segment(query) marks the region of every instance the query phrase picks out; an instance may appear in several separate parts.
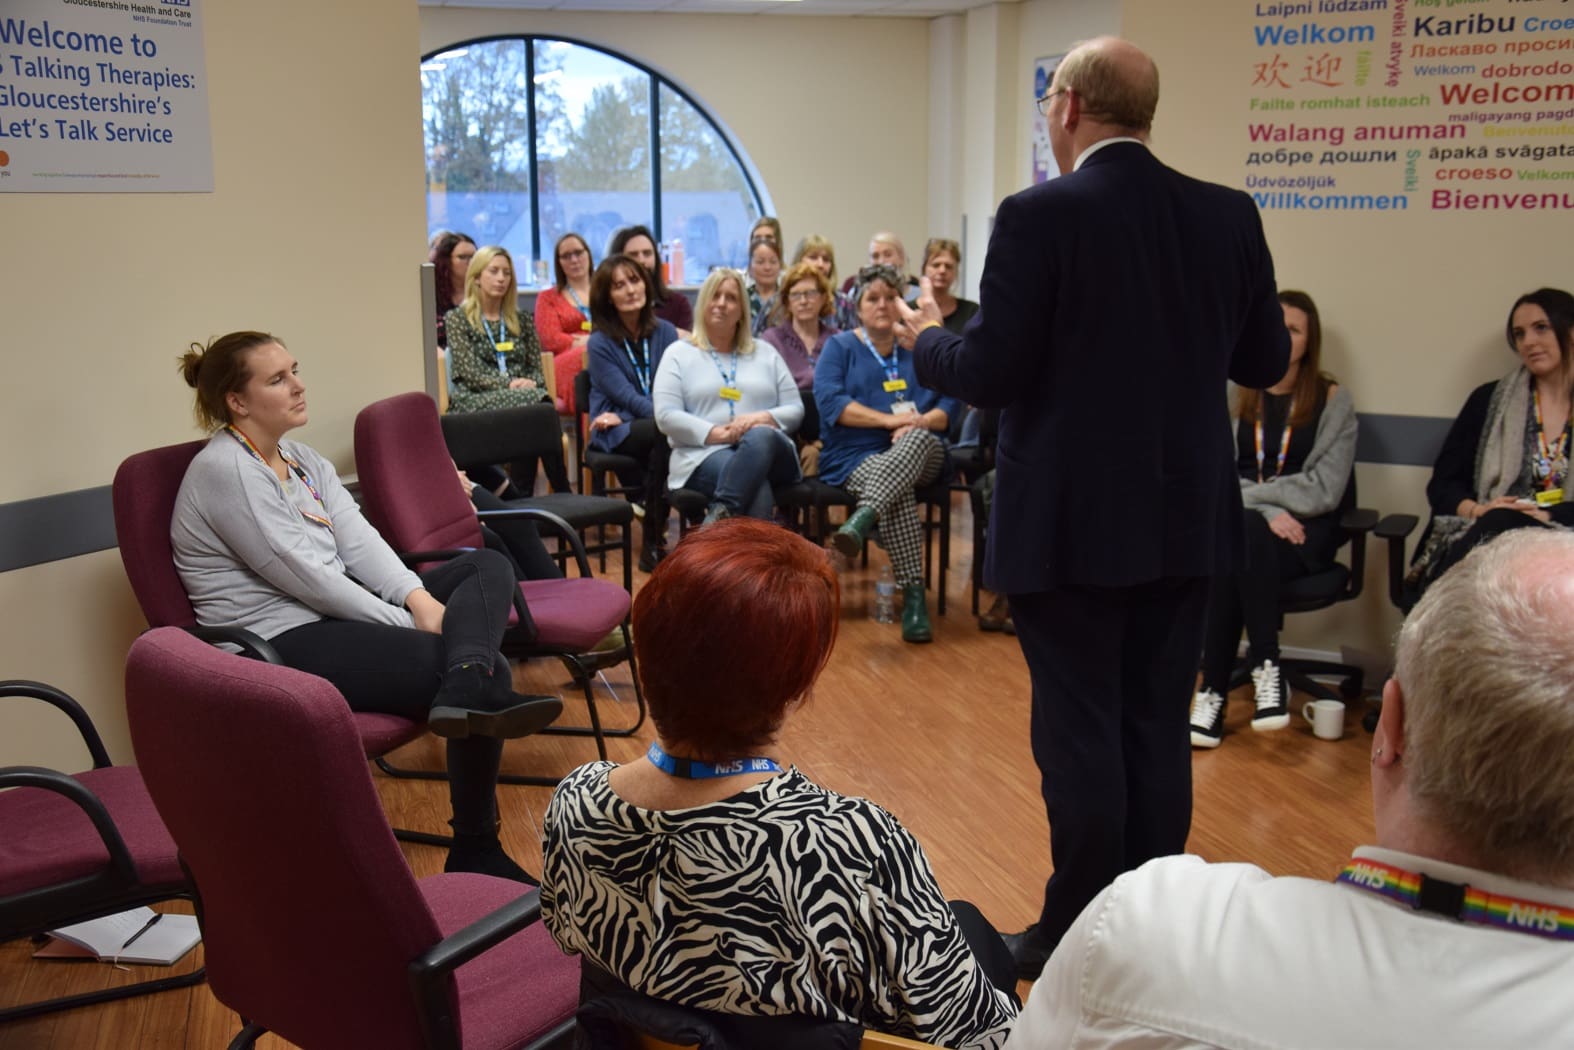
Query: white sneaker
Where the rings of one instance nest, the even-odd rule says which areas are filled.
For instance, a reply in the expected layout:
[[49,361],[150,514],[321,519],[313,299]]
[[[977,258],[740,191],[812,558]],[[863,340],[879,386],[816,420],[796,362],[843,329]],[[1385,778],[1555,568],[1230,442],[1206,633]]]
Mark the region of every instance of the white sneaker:
[[1215,749],[1222,741],[1225,701],[1218,693],[1205,689],[1195,693],[1190,716],[1190,735],[1192,747]]
[[1258,731],[1269,731],[1282,729],[1289,725],[1288,695],[1279,666],[1273,660],[1266,660],[1250,673],[1254,684],[1256,709],[1252,719],[1252,729]]

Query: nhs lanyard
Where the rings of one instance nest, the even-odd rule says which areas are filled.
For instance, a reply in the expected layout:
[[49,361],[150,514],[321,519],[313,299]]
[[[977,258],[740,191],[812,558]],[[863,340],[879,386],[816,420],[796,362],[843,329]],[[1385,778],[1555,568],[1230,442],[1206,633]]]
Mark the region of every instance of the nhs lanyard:
[[773,759],[766,757],[750,757],[733,759],[712,763],[670,755],[661,746],[659,742],[653,741],[647,753],[647,759],[658,768],[669,775],[685,779],[715,779],[729,776],[768,772],[773,773],[781,771],[781,766]]
[[640,354],[638,358],[628,340],[623,340],[623,346],[634,371],[637,384],[641,393],[649,393],[651,368],[650,370],[649,337],[640,340]]
[[508,374],[506,354],[513,349],[513,341],[507,338],[506,323],[500,318],[498,322],[498,334],[494,337],[489,323],[483,315],[482,320],[483,328],[489,340],[493,342],[497,365],[500,374],[506,378]]
[[[334,531],[333,523],[327,515],[326,506],[318,490],[302,467],[296,462],[283,454],[281,448],[280,455],[290,471],[301,481],[323,512],[322,516],[314,515],[296,505],[303,517],[314,524],[327,528],[330,532]],[[229,425],[224,429],[255,459],[266,466],[266,461],[254,444],[236,427]]]
[[1353,858],[1337,877],[1336,881],[1389,899],[1412,908],[1444,915],[1462,922],[1483,925],[1565,941],[1574,941],[1574,910],[1551,904],[1496,894],[1471,886],[1433,878],[1371,859]]
[[731,370],[724,369],[721,362],[720,354],[712,349],[711,357],[722,378],[723,384],[719,396],[726,401],[729,412],[729,419],[735,418],[735,411],[736,403],[741,397],[741,392],[737,389],[736,381],[738,365],[736,351],[731,356]]
[[863,329],[859,328],[855,332],[856,336],[869,351],[877,364],[883,371],[886,377],[882,388],[887,392],[894,394],[894,400],[900,402],[908,400],[906,394],[907,385],[900,375],[899,349],[893,344],[892,351],[889,359],[882,357]]

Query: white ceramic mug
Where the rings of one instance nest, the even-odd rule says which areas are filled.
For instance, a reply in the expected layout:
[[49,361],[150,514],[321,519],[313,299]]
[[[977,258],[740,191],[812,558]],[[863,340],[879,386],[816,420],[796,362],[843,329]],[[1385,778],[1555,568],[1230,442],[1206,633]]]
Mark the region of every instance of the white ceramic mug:
[[1336,700],[1319,699],[1306,702],[1302,710],[1303,716],[1318,738],[1328,740],[1339,740],[1343,734],[1345,711],[1345,703]]

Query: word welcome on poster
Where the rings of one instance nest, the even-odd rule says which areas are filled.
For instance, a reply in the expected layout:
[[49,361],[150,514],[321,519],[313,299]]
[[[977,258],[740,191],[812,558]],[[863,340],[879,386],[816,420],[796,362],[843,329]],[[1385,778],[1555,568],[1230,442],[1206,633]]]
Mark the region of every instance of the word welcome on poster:
[[1463,213],[1467,212],[1574,211],[1574,4],[1560,0],[1247,0],[1238,44],[1244,118],[1244,184],[1263,210]]
[[0,14],[0,192],[212,192],[213,168],[199,0],[7,0]]

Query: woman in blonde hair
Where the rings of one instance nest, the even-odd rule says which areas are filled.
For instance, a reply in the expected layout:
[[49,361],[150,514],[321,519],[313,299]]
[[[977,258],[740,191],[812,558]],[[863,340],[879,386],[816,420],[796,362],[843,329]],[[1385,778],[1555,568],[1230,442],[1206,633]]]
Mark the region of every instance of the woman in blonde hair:
[[504,852],[498,840],[495,786],[504,740],[545,728],[562,709],[558,698],[515,695],[509,663],[498,651],[517,590],[513,569],[505,556],[490,550],[472,551],[419,575],[409,570],[363,517],[327,458],[285,434],[307,423],[305,391],[296,360],[275,336],[241,330],[192,348],[182,359],[183,378],[195,389],[197,418],[213,435],[188,468],[176,498],[170,534],[174,563],[200,625],[245,628],[270,643],[287,665],[330,680],[354,711],[379,712],[427,722],[434,733],[448,738],[448,768],[455,835],[446,868],[532,881]]
[[[446,321],[451,372],[450,412],[467,412],[514,407],[554,401],[543,376],[541,351],[533,322],[518,312],[516,277],[510,253],[499,245],[478,249],[467,272],[464,303],[449,312]],[[561,454],[546,456],[543,467],[554,492],[568,492],[571,487]],[[532,462],[515,471],[514,484],[528,496],[532,488],[536,465]],[[462,464],[466,469],[486,467],[482,464]]]
[[518,313],[516,277],[510,253],[500,246],[487,246],[476,251],[466,275],[464,301],[447,314],[446,326],[453,377],[449,400],[453,411],[464,412],[551,401],[551,393],[545,389],[540,347],[533,324]]
[[791,373],[773,346],[753,340],[743,277],[737,270],[719,269],[708,277],[697,296],[695,329],[689,340],[673,343],[665,351],[653,382],[652,398],[657,426],[670,440],[669,487],[695,489],[710,499],[705,523],[733,516],[770,517],[773,504],[772,485],[791,483],[799,478],[798,458],[790,436],[803,421],[803,403]]

